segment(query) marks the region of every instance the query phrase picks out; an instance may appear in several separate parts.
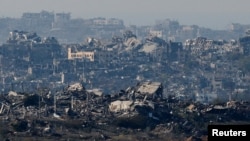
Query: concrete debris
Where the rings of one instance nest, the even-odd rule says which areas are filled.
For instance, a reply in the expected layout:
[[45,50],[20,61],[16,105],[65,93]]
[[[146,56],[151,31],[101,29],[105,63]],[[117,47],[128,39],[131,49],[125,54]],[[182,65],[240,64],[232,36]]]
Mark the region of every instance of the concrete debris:
[[37,33],[34,32],[32,33],[24,31],[23,31],[14,30],[9,33],[9,37],[7,41],[7,43],[14,44],[32,43],[36,44],[47,43],[58,44],[58,42],[56,38],[54,37],[49,37],[43,38],[38,36]]
[[73,84],[68,87],[68,91],[82,91],[83,89],[82,85],[80,83],[77,83]]
[[187,107],[187,111],[192,112],[195,110],[195,106],[196,105],[192,104]]
[[15,92],[11,91],[8,93],[8,96],[17,96],[19,95]]
[[151,97],[153,98],[158,97],[162,98],[163,87],[161,83],[159,82],[145,82],[141,84],[140,84],[137,90],[137,92],[143,95],[153,96]]
[[133,103],[132,101],[124,101],[116,100],[118,101],[111,102],[111,104],[109,106],[109,110],[112,112],[117,112],[115,113],[120,112],[125,112],[130,110],[131,106]]
[[101,97],[99,96],[103,96],[103,94],[102,90],[98,89],[94,88],[96,89],[87,90],[88,93],[93,93],[95,95]]
[[[130,87],[117,93],[109,94],[105,94],[99,89],[85,90],[85,87],[79,83],[72,84],[62,91],[52,92],[48,90],[39,89],[35,94],[25,94],[11,91],[6,95],[1,95],[0,100],[0,116],[1,120],[6,121],[7,126],[10,126],[10,131],[17,134],[14,136],[31,136],[35,135],[44,136],[56,136],[60,137],[83,129],[85,133],[89,130],[101,129],[110,130],[114,134],[117,132],[123,132],[123,128],[130,130],[149,130],[156,135],[174,133],[185,133],[188,137],[193,136],[196,138],[206,135],[206,123],[221,123],[231,121],[250,121],[249,110],[250,103],[242,101],[229,101],[223,104],[207,105],[190,101],[182,101],[172,96],[166,97],[162,97],[163,87],[160,82],[150,82],[146,81]],[[104,133],[100,133],[100,138],[113,138]],[[82,135],[81,138],[89,138]],[[48,97],[49,93],[53,96]]]
[[128,38],[124,43],[125,47],[126,47],[126,51],[134,50],[139,49],[140,45],[141,45],[141,41],[135,38],[136,37],[130,37],[132,38]]
[[86,41],[88,46],[93,47],[99,47],[101,44],[100,40],[97,39],[92,37],[87,37]]

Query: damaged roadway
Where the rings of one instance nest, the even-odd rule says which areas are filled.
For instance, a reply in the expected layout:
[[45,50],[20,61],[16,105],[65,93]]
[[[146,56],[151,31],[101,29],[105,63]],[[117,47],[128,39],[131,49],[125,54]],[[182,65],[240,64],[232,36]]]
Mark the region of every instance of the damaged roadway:
[[61,91],[52,92],[48,89],[44,88],[39,88],[35,93],[22,93],[11,91],[8,94],[0,95],[0,119],[1,117],[0,136],[1,140],[14,140],[18,139],[23,140],[29,139],[44,140],[113,140],[207,140],[207,125],[212,124],[249,124],[250,118],[249,112],[250,103],[245,101],[230,101],[223,103],[204,104],[195,102],[191,100],[180,100],[172,96],[163,96],[163,85],[159,82],[142,82],[113,94],[104,94],[96,89],[87,91],[81,83],[76,83],[68,86]]

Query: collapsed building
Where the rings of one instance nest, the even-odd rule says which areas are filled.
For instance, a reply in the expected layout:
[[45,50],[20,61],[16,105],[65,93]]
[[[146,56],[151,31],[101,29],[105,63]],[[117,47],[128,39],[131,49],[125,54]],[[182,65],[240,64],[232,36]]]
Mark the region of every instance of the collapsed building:
[[[96,131],[105,130],[112,132],[107,135],[112,139],[110,135],[125,132],[123,128],[136,132],[143,131],[147,129],[151,130],[152,134],[167,133],[177,134],[181,133],[188,137],[193,136],[199,138],[207,134],[206,129],[207,124],[230,122],[237,121],[246,122],[250,120],[248,113],[250,104],[244,101],[230,101],[226,103],[222,103],[206,105],[189,101],[181,101],[172,96],[168,97],[162,97],[163,89],[161,82],[150,82],[146,81],[137,84],[119,92],[111,94],[105,94],[99,89],[85,89],[81,83],[74,83],[64,88],[63,91],[52,92],[48,89],[42,88],[33,94],[19,93],[11,91],[6,95],[1,95],[0,100],[0,119],[6,123],[7,131],[14,137],[24,136],[61,137],[75,133],[82,134],[88,130]],[[78,136],[79,139],[83,139],[88,136]],[[154,139],[158,138],[155,135]]]
[[58,42],[55,37],[53,37],[41,38],[41,37],[36,34],[38,33],[32,32],[22,31],[14,30],[9,33],[9,37],[7,41],[7,43],[12,44],[17,44],[34,43],[34,44],[49,43],[58,44]]

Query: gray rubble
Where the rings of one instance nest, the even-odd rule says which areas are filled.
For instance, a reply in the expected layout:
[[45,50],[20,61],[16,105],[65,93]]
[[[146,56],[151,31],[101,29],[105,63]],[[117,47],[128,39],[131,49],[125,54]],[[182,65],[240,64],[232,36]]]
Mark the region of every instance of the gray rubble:
[[[160,130],[161,133],[172,133],[174,134],[183,133],[187,136],[194,136],[198,138],[206,135],[206,130],[205,128],[207,124],[220,123],[235,121],[242,122],[246,122],[250,121],[249,110],[250,103],[243,101],[229,101],[226,103],[219,103],[206,105],[191,101],[182,101],[172,96],[166,97],[162,97],[163,89],[161,82],[150,82],[146,81],[137,84],[119,92],[112,94],[102,94],[99,89],[87,90],[79,83],[75,83],[65,88],[64,91],[59,91],[55,93],[51,93],[48,89],[39,88],[35,94],[19,93],[10,91],[8,95],[1,95],[0,116],[1,120],[6,123],[8,132],[12,135],[7,138],[23,136],[61,137],[72,134],[77,130],[80,132],[86,132],[86,130],[103,130],[107,128],[115,127],[123,133],[123,128],[131,130],[143,130],[150,128],[152,133]],[[109,135],[117,133],[114,131],[110,131]],[[103,134],[108,138],[112,139],[112,137]],[[196,124],[202,125],[202,128]]]

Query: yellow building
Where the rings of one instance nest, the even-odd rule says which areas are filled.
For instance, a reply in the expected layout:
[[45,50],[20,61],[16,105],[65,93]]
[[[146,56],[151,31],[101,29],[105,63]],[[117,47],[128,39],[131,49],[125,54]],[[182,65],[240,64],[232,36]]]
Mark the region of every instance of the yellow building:
[[68,59],[70,60],[77,59],[81,59],[85,58],[90,60],[92,63],[94,60],[94,52],[90,51],[84,51],[73,53],[72,54],[71,49],[69,46],[68,51]]

